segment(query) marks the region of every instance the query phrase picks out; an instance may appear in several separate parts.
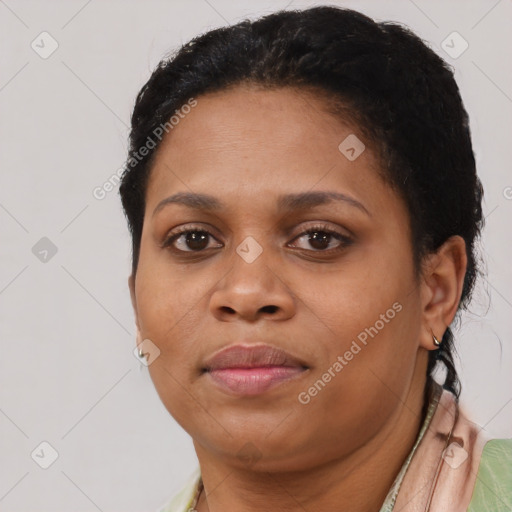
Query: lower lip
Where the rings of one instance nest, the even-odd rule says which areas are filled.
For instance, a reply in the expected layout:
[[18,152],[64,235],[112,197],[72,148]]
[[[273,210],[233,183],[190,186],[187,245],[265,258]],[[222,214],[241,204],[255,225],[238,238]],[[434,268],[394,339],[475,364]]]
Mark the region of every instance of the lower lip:
[[300,367],[296,367],[274,366],[275,367],[236,368],[222,369],[207,371],[213,381],[225,389],[237,395],[257,395],[265,392],[279,384],[283,383],[292,379],[303,373],[305,369]]

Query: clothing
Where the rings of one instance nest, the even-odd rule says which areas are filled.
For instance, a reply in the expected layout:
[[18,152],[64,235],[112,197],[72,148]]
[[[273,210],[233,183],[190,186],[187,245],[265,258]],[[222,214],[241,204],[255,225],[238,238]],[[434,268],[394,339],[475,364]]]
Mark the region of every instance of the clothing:
[[[424,420],[414,446],[406,459],[381,507],[380,512],[400,511],[406,512],[512,512],[512,439],[486,439],[481,428],[467,419],[453,394],[434,383],[433,391]],[[157,512],[188,512],[198,491],[201,480],[200,469],[196,468],[179,494]]]

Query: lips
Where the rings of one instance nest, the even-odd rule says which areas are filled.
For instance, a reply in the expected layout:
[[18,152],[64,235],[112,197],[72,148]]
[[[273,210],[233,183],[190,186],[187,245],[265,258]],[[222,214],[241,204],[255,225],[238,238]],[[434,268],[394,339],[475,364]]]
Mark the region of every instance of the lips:
[[307,367],[304,363],[281,349],[267,345],[235,345],[222,350],[206,361],[205,369],[207,371],[232,368],[250,368],[280,366],[295,367]]
[[304,362],[279,348],[268,345],[235,345],[222,350],[214,355],[206,361],[204,369],[211,381],[225,391],[237,395],[257,395],[276,387],[277,385],[298,377],[309,369]]

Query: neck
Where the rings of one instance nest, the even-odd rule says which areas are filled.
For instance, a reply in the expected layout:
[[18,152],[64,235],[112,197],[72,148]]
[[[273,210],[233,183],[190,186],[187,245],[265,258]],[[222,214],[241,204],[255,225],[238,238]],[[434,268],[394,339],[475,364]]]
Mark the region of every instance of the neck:
[[420,351],[412,381],[405,400],[400,402],[395,413],[377,434],[361,448],[347,456],[307,470],[274,473],[250,471],[221,462],[194,441],[195,448],[200,464],[204,488],[196,507],[197,512],[254,512],[264,510],[280,510],[290,512],[309,510],[349,510],[353,512],[366,512],[379,510],[401,467],[414,445],[424,418],[425,360],[427,353]]

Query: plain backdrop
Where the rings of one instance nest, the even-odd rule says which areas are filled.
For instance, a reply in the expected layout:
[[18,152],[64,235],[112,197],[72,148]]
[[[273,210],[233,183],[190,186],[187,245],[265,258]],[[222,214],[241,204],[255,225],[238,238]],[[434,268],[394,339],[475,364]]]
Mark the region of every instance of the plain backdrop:
[[[172,419],[160,401],[147,372],[133,355],[135,329],[127,285],[130,266],[130,242],[116,189],[100,200],[92,195],[121,167],[126,156],[129,120],[135,97],[159,60],[170,50],[209,29],[279,10],[307,7],[321,2],[197,0],[167,1],[46,1],[0,0],[0,158],[1,172],[0,195],[0,337],[0,510],[9,512],[153,511],[178,491],[198,463],[189,437]],[[479,173],[484,184],[486,225],[481,246],[487,276],[479,282],[470,312],[463,315],[457,335],[460,357],[458,365],[463,384],[462,400],[471,417],[493,437],[512,437],[512,294],[511,247],[512,189],[510,124],[512,108],[512,4],[508,1],[330,1],[330,5],[353,7],[377,19],[404,22],[452,65],[470,118]],[[448,40],[452,57],[442,48]]]

